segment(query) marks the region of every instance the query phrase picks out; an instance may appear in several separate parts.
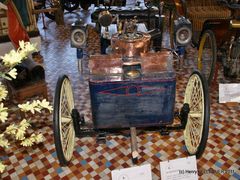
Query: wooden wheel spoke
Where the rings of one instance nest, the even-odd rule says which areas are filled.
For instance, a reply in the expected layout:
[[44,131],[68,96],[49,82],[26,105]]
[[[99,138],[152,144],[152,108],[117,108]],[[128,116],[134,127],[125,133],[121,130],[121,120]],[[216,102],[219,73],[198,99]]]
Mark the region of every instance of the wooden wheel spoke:
[[[67,133],[65,132],[69,132],[68,131],[71,127],[71,122],[67,122],[69,123],[64,124],[62,130],[64,134],[65,135]],[[65,136],[65,137],[66,137],[67,136]]]
[[[192,120],[189,124],[189,128],[192,133],[193,131],[196,132],[196,127],[194,123],[192,123]],[[195,134],[195,133],[194,132],[194,134]]]
[[[68,88],[72,86],[68,83],[70,82],[66,82],[65,93],[66,91],[66,97],[68,108],[69,106],[68,110],[71,110],[73,107],[73,102],[72,91]],[[69,113],[71,113],[70,111]]]
[[198,112],[194,111],[190,111],[188,115],[193,118],[201,118],[202,116],[202,111],[196,111]]
[[63,93],[62,103],[61,104],[62,108],[61,111],[62,115],[68,115],[66,116],[70,115],[70,107],[67,101],[67,98],[65,94]]
[[72,118],[69,116],[62,116],[61,118],[61,122],[64,123],[68,123],[72,121]]
[[65,142],[69,128],[69,127],[65,128],[62,128],[62,133],[64,143]]
[[196,107],[201,106],[202,99],[199,98],[197,101],[193,101],[193,105],[192,103],[190,108],[193,109],[198,108]]
[[202,103],[202,95],[199,89],[195,88],[193,94],[192,92],[192,97],[191,101],[192,99],[191,106],[191,107],[189,108],[194,109],[198,106],[201,107]]
[[195,149],[196,145],[195,147],[196,142],[195,144],[196,140],[196,137],[193,131],[191,129],[190,134],[190,141],[192,146],[192,150]]
[[199,138],[199,136],[195,128],[190,128],[190,133],[192,145],[196,146],[194,147],[198,146]]
[[69,136],[71,129],[71,128],[69,125],[67,129],[65,129],[65,131],[63,133],[64,138],[64,142],[63,145],[64,143],[64,148],[62,149],[66,150],[68,146],[69,141],[69,137],[71,136]]
[[[72,135],[72,130],[73,132],[72,126],[69,130],[67,140],[67,145],[70,146],[71,146],[71,142],[72,144],[71,139],[73,138]],[[67,150],[66,149],[66,154],[68,157],[71,156],[72,152]]]

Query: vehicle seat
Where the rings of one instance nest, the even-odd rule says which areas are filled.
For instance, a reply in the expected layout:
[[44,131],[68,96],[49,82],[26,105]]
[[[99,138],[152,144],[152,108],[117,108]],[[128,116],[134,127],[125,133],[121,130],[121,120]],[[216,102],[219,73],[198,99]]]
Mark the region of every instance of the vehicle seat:
[[231,11],[226,7],[222,6],[219,4],[218,4],[216,0],[202,0],[198,1],[194,0],[186,0],[186,7],[187,11],[186,14],[188,18],[192,21],[193,29],[193,33],[197,35],[202,30],[204,22],[209,19],[225,19],[230,18],[231,14]]

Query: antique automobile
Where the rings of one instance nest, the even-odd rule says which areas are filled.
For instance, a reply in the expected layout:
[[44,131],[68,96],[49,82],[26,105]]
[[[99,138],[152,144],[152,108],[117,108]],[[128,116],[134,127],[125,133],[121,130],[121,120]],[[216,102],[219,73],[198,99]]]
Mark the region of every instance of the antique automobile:
[[229,80],[233,82],[237,81],[240,76],[240,0],[218,0],[204,1],[206,0],[196,1],[191,0],[185,1],[181,0],[177,0],[179,5],[175,7],[178,14],[184,15],[190,19],[192,23],[193,27],[193,31],[194,37],[193,42],[198,48],[198,56],[197,65],[198,69],[202,72],[208,81],[209,85],[216,80],[219,67],[217,62],[219,61],[223,66],[223,70],[224,78]]
[[209,19],[205,21],[201,34],[199,44],[198,63],[198,67],[203,73],[207,79],[210,84],[214,77],[214,75],[217,76],[218,67],[216,66],[217,60],[220,60],[223,66],[223,73],[226,78],[232,81],[236,81],[240,76],[240,1],[226,0],[216,0],[220,5],[228,8],[231,13],[230,17],[222,19]]
[[[91,103],[92,119],[91,123],[86,122],[80,110],[75,108],[74,97],[69,77],[65,75],[60,76],[57,83],[55,92],[53,120],[54,136],[57,156],[61,165],[66,165],[71,160],[74,149],[75,136],[79,137],[96,136],[97,142],[106,140],[106,136],[127,133],[131,138],[131,152],[133,163],[136,163],[139,155],[137,145],[137,140],[136,136],[138,130],[158,131],[165,135],[172,130],[184,130],[184,136],[186,148],[190,155],[195,155],[200,158],[205,148],[208,138],[210,111],[208,88],[205,78],[198,71],[194,71],[191,75],[187,84],[183,105],[179,111],[175,113],[176,79],[176,75],[173,65],[173,55],[171,51],[163,50],[157,52],[151,51],[151,35],[145,32],[137,31],[135,21],[129,21],[126,28],[120,33],[114,34],[111,39],[111,54],[105,54],[93,55],[89,57],[89,87]],[[72,36],[74,41],[72,45],[79,48],[86,42],[86,31],[83,25],[79,24],[74,26]]]
[[[162,1],[158,1],[153,4],[151,1],[144,1],[144,3],[140,3],[135,5],[129,5],[120,7],[116,6],[110,6],[109,8],[103,7],[98,7],[95,11],[91,16],[92,17],[92,21],[96,23],[96,28],[101,34],[101,53],[106,53],[105,51],[106,47],[110,44],[111,34],[122,31],[121,28],[125,27],[124,24],[127,19],[135,19],[139,25],[142,24],[146,27],[140,30],[151,34],[151,40],[153,44],[152,48],[156,51],[161,50],[162,46],[162,38],[164,27],[166,23],[166,18],[163,12],[169,5]],[[185,47],[191,42],[192,34],[192,30],[191,23],[188,19],[181,15],[176,15],[172,21],[172,25],[171,32],[172,36],[171,41],[171,50],[176,52],[178,57],[182,58],[185,52]],[[115,31],[111,29],[113,24],[116,24]],[[110,34],[110,36],[107,35]]]

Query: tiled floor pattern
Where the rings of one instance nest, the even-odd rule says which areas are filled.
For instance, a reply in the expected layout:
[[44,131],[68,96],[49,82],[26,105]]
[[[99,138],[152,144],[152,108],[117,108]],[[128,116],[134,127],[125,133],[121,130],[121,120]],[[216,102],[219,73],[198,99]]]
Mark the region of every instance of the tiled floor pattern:
[[[107,143],[102,145],[97,145],[94,137],[85,137],[80,139],[76,139],[75,151],[71,162],[65,167],[60,166],[57,159],[53,136],[52,123],[52,115],[46,113],[42,116],[38,115],[34,117],[33,129],[43,133],[45,139],[42,144],[27,148],[14,145],[5,152],[1,151],[0,156],[6,165],[8,165],[6,171],[0,175],[1,179],[24,179],[22,180],[46,179],[111,179],[111,170],[129,167],[133,166],[131,159],[129,137],[120,135],[107,137]],[[218,104],[218,90],[217,86],[210,89],[211,97],[211,114],[209,138],[206,149],[203,155],[197,162],[200,179],[240,179],[240,107],[236,106],[230,107],[225,104]],[[74,91],[76,108],[84,115],[87,121],[91,121],[90,104],[87,78],[87,71],[85,70],[82,76],[78,71],[76,55],[76,49],[70,47],[69,35],[70,29],[70,24],[78,18],[87,16],[89,12],[81,12],[77,14],[65,14],[65,26],[57,26],[53,21],[47,21],[48,30],[42,30],[42,25],[40,20],[39,27],[42,39],[42,48],[41,53],[44,58],[44,64],[46,72],[46,80],[48,84],[49,100],[52,101],[55,87],[57,79],[60,74],[66,74],[70,77]],[[140,157],[138,165],[151,163],[153,179],[160,179],[159,162],[161,161],[184,157],[188,155],[184,145],[183,132],[171,132],[169,136],[160,136],[158,132],[148,132],[137,136]],[[187,80],[192,70],[193,62],[196,58],[196,49],[189,48],[185,67],[177,72],[177,80],[176,109],[181,108],[182,104]],[[91,38],[89,39],[88,54],[99,53],[99,45],[98,36],[90,26]],[[85,56],[85,67],[87,60],[87,56]],[[10,118],[15,119],[14,114]],[[85,19],[88,23],[90,19]]]

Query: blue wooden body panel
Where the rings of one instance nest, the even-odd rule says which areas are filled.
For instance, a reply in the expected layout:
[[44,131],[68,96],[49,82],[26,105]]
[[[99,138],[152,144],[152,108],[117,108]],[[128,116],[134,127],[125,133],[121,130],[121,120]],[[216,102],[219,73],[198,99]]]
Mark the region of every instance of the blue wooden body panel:
[[176,83],[175,74],[172,74],[169,76],[149,78],[143,78],[140,80],[133,80],[109,81],[96,81],[90,78],[89,85],[90,89],[91,103],[94,127],[99,129],[106,128],[115,128],[138,127],[147,127],[164,125],[173,123],[174,113],[175,97]]

